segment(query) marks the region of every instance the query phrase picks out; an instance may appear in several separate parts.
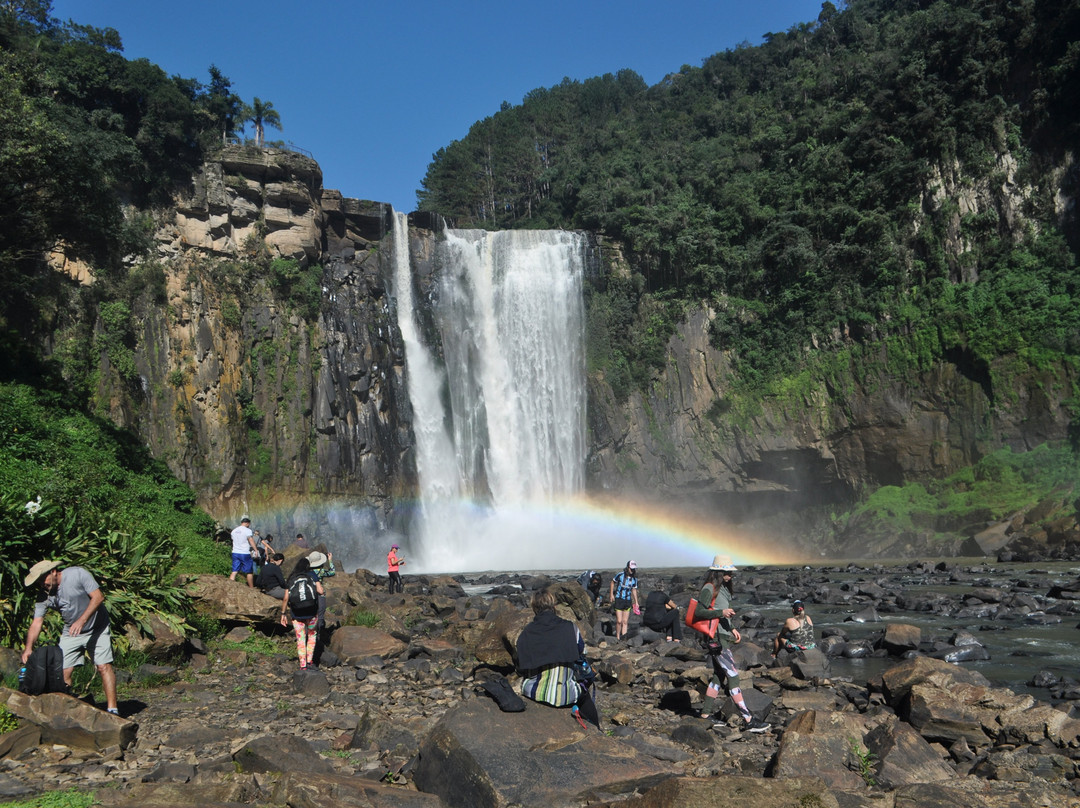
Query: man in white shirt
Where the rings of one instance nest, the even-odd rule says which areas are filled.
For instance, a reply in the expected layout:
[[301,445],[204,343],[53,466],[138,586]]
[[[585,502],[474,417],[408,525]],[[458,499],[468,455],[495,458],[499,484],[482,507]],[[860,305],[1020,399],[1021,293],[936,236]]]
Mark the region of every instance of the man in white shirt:
[[246,574],[248,586],[254,588],[254,559],[257,554],[257,549],[250,525],[251,519],[245,516],[241,520],[241,524],[231,531],[232,549],[232,570],[229,579],[235,581],[238,572]]

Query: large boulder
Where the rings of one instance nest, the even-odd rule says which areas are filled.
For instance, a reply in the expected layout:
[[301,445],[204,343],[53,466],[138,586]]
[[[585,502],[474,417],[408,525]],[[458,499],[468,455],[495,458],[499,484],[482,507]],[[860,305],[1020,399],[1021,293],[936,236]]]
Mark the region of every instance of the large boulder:
[[330,650],[345,663],[351,665],[365,658],[374,656],[384,659],[396,658],[402,655],[408,648],[407,644],[380,630],[363,626],[343,626],[334,631],[329,644]]
[[96,708],[67,694],[53,693],[31,696],[6,688],[0,688],[0,700],[11,713],[39,727],[41,742],[99,751],[110,748],[126,749],[135,741],[138,727],[136,723]]
[[281,601],[264,594],[256,588],[248,587],[239,576],[237,581],[219,575],[197,575],[187,580],[186,589],[195,603],[197,609],[210,613],[222,620],[241,623],[277,625],[280,619]]
[[722,776],[709,778],[673,777],[638,796],[616,803],[621,808],[713,808],[717,806],[752,806],[756,808],[789,808],[793,806],[812,806],[816,808],[839,808],[840,803],[819,777],[805,776],[777,779],[766,779],[741,776]]
[[503,713],[491,699],[476,699],[448,710],[422,744],[413,780],[420,790],[438,795],[451,808],[507,808],[514,805],[558,806],[583,803],[598,794],[626,795],[655,785],[672,774],[670,764],[643,754],[632,747],[593,728],[584,731],[566,711],[527,701],[525,712]]
[[882,683],[885,697],[890,706],[895,710],[900,710],[913,685],[930,682],[933,686],[948,688],[954,681],[990,687],[990,683],[983,674],[965,669],[945,661],[919,656],[906,661],[890,668],[882,674]]

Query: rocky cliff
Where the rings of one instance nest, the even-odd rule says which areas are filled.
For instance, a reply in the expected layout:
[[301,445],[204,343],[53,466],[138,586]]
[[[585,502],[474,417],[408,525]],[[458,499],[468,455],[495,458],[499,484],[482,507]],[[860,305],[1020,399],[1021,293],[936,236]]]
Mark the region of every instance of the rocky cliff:
[[[210,512],[227,524],[244,512],[260,513],[262,529],[284,534],[303,528],[327,537],[360,535],[390,525],[416,485],[403,352],[388,288],[392,257],[390,206],[347,198],[324,188],[318,164],[296,153],[235,147],[207,165],[160,223],[155,235],[164,279],[158,293],[139,296],[130,336],[135,372],[125,376],[108,351],[102,351],[97,390],[98,408],[118,424],[132,429],[194,489]],[[787,513],[793,542],[805,549],[822,538],[814,523],[828,508],[881,485],[943,476],[1004,445],[1019,449],[1066,438],[1070,416],[1063,403],[1077,383],[1068,367],[1050,367],[1021,377],[1003,368],[981,367],[960,353],[918,375],[891,376],[888,356],[880,356],[869,373],[855,365],[838,369],[830,383],[808,383],[751,408],[731,409],[729,359],[708,341],[711,311],[701,307],[686,318],[668,345],[666,365],[649,388],[618,403],[602,375],[589,379],[589,481],[596,490],[640,496],[642,490],[699,513],[738,522]],[[432,221],[418,217],[410,230],[420,300],[431,270]],[[92,273],[66,266],[82,283],[93,283]]]

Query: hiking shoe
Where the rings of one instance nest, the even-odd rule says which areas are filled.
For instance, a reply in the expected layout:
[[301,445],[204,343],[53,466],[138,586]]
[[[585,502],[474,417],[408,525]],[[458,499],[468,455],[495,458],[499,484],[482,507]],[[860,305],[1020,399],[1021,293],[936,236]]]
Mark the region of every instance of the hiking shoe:
[[753,718],[746,722],[742,728],[745,731],[753,733],[763,733],[771,730],[771,725],[768,723],[756,718]]

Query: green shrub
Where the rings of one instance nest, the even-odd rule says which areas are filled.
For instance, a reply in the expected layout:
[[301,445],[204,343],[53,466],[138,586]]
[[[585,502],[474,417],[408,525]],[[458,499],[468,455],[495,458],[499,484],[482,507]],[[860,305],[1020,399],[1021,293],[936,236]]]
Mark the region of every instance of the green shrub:
[[373,628],[378,625],[381,619],[377,613],[361,609],[357,609],[350,614],[346,622],[347,625],[356,626],[363,626]]

